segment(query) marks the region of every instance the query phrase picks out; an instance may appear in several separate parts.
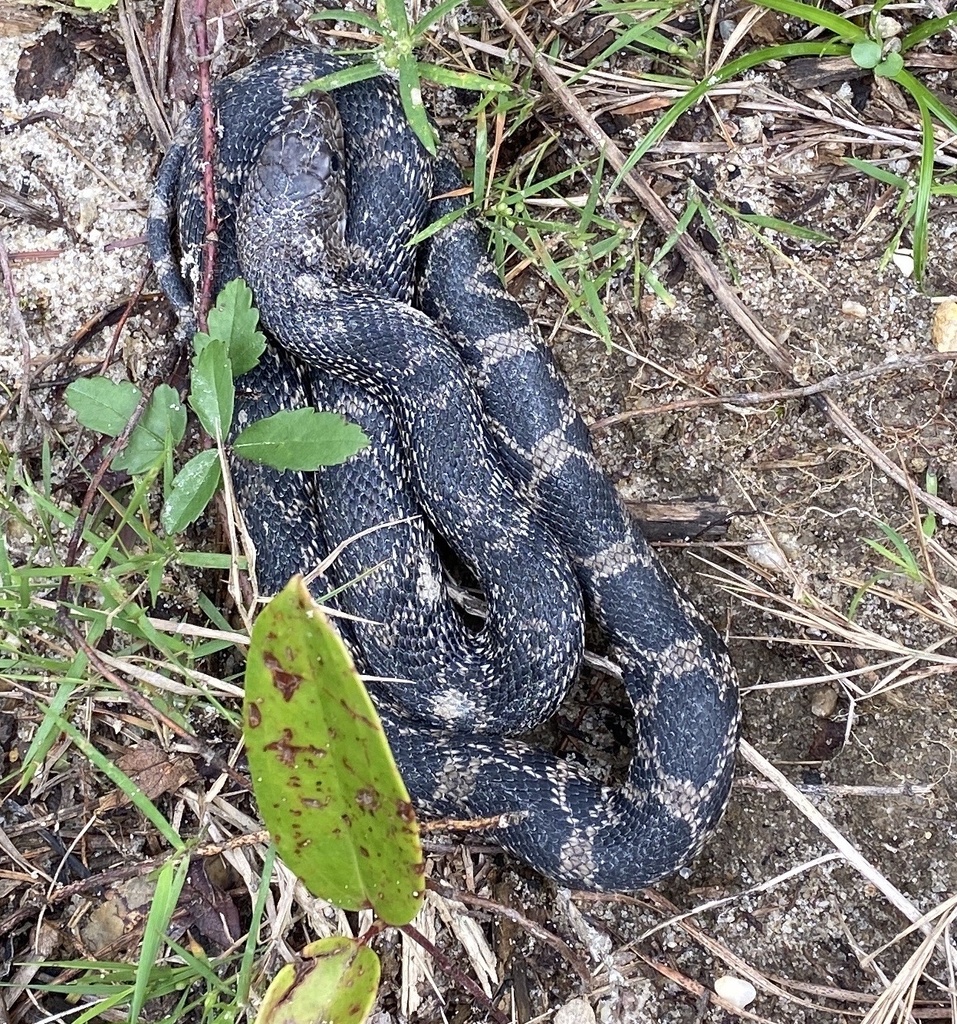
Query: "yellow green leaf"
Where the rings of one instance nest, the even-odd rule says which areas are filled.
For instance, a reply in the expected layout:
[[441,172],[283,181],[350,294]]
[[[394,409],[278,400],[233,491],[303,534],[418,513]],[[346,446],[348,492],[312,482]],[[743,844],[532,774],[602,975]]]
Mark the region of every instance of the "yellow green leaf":
[[246,669],[244,732],[253,785],[263,819],[283,859],[312,893],[350,911],[370,907],[386,922],[397,926],[411,921],[422,902],[424,864],[410,797],[395,766],[378,715],[339,636],[298,576],[260,613],[253,630]]

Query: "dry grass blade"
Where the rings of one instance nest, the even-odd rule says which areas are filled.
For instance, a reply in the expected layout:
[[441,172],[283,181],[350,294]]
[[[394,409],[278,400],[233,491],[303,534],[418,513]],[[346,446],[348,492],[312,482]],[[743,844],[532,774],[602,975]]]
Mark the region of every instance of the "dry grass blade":
[[[938,948],[941,944],[946,958],[947,981],[944,986],[944,994],[947,998],[952,1020],[957,1020],[957,954],[951,933],[952,926],[957,922],[957,896],[952,896],[922,917],[888,944],[896,943],[917,928],[925,932],[925,937],[864,1018],[863,1024],[905,1024],[913,1019],[911,1014],[917,995],[917,988]],[[883,950],[878,950],[872,956],[876,956]]]
[[818,830],[866,880],[882,893],[897,910],[928,935],[936,934],[935,943],[940,940],[940,935],[928,924],[924,914],[909,898],[874,865],[870,863],[822,813],[776,768],[747,741],[742,741],[740,749],[745,760],[773,782],[779,790]]
[[[815,596],[800,579],[792,576],[788,582],[790,593],[779,593],[780,580],[775,580],[770,572],[729,552],[730,556],[751,571],[751,577],[724,567],[711,566],[710,578],[745,605],[763,612],[771,612],[778,621],[792,623],[799,630],[795,637],[775,636],[775,643],[797,644],[806,649],[845,650],[855,653],[859,663],[854,667],[836,671],[830,669],[827,678],[840,684],[852,699],[871,698],[892,688],[900,687],[937,673],[957,672],[957,654],[948,652],[957,638],[957,623],[899,591],[872,583],[867,585],[867,593],[939,630],[939,637],[919,646],[909,645],[878,632]],[[854,580],[840,580],[853,590],[860,590],[862,582]],[[821,680],[788,681],[789,686]],[[860,680],[873,680],[865,689]]]
[[120,0],[118,7],[118,22],[126,52],[127,61],[137,95],[149,124],[163,152],[169,147],[172,139],[172,132],[157,83],[158,79],[155,67],[148,66],[148,50],[137,18],[131,0]]

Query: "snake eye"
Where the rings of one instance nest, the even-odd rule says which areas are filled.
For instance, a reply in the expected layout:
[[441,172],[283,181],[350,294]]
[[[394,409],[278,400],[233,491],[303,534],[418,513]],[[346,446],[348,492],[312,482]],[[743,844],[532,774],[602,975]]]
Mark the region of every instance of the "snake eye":
[[315,176],[318,181],[325,182],[330,176],[338,171],[338,158],[335,152],[327,145],[323,143],[314,150],[309,159],[309,173]]

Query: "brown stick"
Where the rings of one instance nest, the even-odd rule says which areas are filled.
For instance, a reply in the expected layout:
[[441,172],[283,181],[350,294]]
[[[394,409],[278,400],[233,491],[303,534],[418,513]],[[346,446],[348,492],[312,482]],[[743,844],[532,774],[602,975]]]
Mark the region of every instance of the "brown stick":
[[196,60],[203,143],[203,188],[205,211],[205,231],[203,251],[203,273],[196,313],[197,325],[201,331],[207,331],[207,314],[212,305],[217,243],[216,192],[215,168],[216,164],[216,138],[211,88],[207,26],[207,0],[196,0],[194,14],[194,28],[197,51]]
[[717,539],[725,535],[729,523],[734,513],[726,506],[704,500],[688,500],[671,502],[625,501],[645,538],[653,542]]
[[[775,369],[793,379],[793,361],[791,355],[763,326],[752,311],[739,298],[730,284],[688,232],[677,232],[677,219],[650,186],[631,172],[624,173],[627,159],[623,151],[600,127],[593,117],[569,89],[500,0],[488,0],[488,6],[506,28],[551,92],[556,96],[584,133],[621,177],[665,234],[676,237],[675,247],[719,300],[724,309],[765,354]],[[860,432],[842,408],[830,397],[824,394],[812,396],[813,403],[852,443],[861,449],[882,472],[949,523],[957,523],[957,508],[923,490],[869,438]]]
[[481,988],[470,978],[457,968],[453,962],[415,927],[410,922],[399,929],[430,954],[446,975],[462,988],[480,1005],[496,1024],[509,1024],[508,1018],[492,1004]]

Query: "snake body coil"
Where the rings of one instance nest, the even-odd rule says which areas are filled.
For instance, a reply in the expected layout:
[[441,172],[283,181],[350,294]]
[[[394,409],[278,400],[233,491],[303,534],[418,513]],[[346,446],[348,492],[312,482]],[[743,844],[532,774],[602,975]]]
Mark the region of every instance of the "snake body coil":
[[[263,362],[239,382],[246,402],[239,421],[305,402],[344,413],[361,424],[374,443],[346,465],[303,476],[236,466],[235,485],[258,550],[259,584],[268,591],[363,530],[330,571],[335,586],[367,573],[337,596],[340,607],[356,616],[348,638],[367,672],[387,680],[371,687],[397,761],[417,806],[435,815],[501,817],[492,838],[553,879],[573,887],[612,890],[636,889],[674,871],[698,849],[722,813],[730,789],[739,712],[734,675],[722,643],[675,586],[633,524],[592,456],[586,430],[529,319],[501,287],[473,222],[460,216],[417,251],[406,244],[428,221],[455,209],[455,199],[429,200],[461,184],[454,166],[429,159],[407,127],[393,83],[381,78],[299,100],[288,99],[289,88],[342,66],[338,57],[299,48],[262,61],[217,86],[215,100],[221,131],[219,285],[242,272],[253,292],[272,343]],[[635,734],[627,776],[621,784],[604,786],[575,764],[507,737],[547,719],[560,702],[581,661],[582,601],[607,635],[634,709]],[[161,169],[147,233],[160,281],[186,323],[191,315],[190,278],[202,240],[201,164],[196,113],[185,121]],[[462,621],[445,594],[435,530],[476,576],[489,604],[488,620],[478,631]]]

